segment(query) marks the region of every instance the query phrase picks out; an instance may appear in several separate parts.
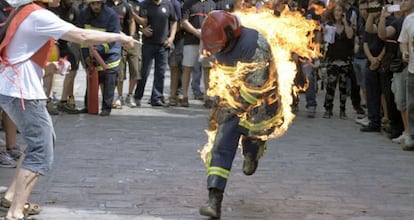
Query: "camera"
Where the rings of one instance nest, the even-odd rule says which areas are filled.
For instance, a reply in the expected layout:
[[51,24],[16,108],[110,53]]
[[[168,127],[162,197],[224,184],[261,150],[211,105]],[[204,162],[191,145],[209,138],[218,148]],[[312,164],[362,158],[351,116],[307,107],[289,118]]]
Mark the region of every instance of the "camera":
[[387,11],[391,13],[400,11],[400,5],[398,4],[394,5],[391,5],[387,6]]
[[381,12],[382,11],[382,7],[373,7],[371,8],[367,8],[367,13],[374,13]]

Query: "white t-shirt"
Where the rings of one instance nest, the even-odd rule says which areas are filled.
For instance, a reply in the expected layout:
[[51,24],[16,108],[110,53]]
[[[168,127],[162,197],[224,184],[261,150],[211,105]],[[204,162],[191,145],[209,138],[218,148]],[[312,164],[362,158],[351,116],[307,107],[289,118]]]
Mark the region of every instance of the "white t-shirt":
[[0,72],[0,94],[20,98],[31,100],[36,99],[47,99],[43,87],[43,69],[29,59],[35,52],[39,49],[51,38],[58,39],[74,27],[73,25],[60,19],[53,13],[47,10],[36,10],[29,15],[21,24],[10,42],[6,52],[6,59],[17,68],[18,75],[11,67],[6,67],[3,72]]
[[408,66],[408,70],[410,73],[414,73],[414,49],[413,45],[414,41],[414,13],[410,13],[404,20],[400,34],[398,40],[401,43],[408,43],[409,59]]

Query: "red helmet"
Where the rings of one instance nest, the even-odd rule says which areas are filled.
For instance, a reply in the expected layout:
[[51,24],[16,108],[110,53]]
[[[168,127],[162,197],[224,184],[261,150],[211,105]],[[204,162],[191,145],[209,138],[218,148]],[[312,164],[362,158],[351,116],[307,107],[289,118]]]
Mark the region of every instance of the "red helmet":
[[241,23],[237,16],[225,11],[220,10],[210,11],[202,26],[201,33],[201,38],[203,45],[203,49],[204,49],[213,54],[227,47],[229,43],[240,36],[242,30]]

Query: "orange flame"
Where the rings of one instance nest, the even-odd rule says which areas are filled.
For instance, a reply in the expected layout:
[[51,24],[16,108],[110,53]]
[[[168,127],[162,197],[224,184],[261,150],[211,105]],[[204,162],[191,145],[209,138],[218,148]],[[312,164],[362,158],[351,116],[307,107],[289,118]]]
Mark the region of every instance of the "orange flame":
[[[320,56],[320,44],[313,42],[315,29],[319,31],[320,27],[315,21],[306,19],[302,14],[288,10],[287,8],[282,12],[280,17],[276,17],[270,9],[264,8],[257,12],[255,8],[249,8],[234,13],[240,18],[243,25],[257,30],[264,36],[271,47],[273,64],[265,63],[238,63],[236,67],[229,70],[222,66],[216,63],[210,71],[210,80],[207,94],[212,97],[217,96],[229,106],[236,109],[242,104],[238,102],[231,89],[241,88],[248,89],[249,87],[242,81],[243,75],[255,70],[255,68],[262,68],[266,65],[274,65],[277,72],[277,79],[269,78],[268,83],[262,88],[261,92],[271,91],[274,87],[274,79],[278,84],[278,91],[281,96],[281,112],[277,115],[278,119],[274,122],[276,127],[275,131],[269,136],[265,136],[257,137],[263,140],[270,138],[276,138],[284,134],[295,117],[291,110],[292,99],[292,94],[297,94],[300,90],[305,88],[298,88],[294,86],[294,79],[297,71],[295,62],[292,59],[292,54],[296,54],[301,57],[309,59]],[[206,131],[209,140],[200,152],[202,158],[205,162],[208,154],[213,146],[215,135],[217,131],[217,125],[210,126],[210,130]],[[247,112],[237,115],[242,118],[246,116]],[[260,101],[255,105],[261,105]]]

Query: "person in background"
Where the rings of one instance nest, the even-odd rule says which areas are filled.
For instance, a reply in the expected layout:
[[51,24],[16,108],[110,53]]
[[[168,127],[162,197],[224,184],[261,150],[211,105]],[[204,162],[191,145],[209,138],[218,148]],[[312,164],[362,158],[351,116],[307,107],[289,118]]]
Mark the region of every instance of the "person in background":
[[405,12],[406,16],[402,26],[401,32],[398,38],[399,43],[402,56],[404,62],[408,63],[408,73],[406,87],[407,106],[408,122],[408,135],[404,142],[403,150],[408,151],[414,151],[414,46],[414,7],[414,1],[402,1],[401,6],[401,10]]
[[328,63],[327,70],[328,82],[327,80],[325,101],[324,105],[325,109],[324,118],[331,118],[333,115],[333,102],[335,94],[336,86],[339,82],[340,102],[340,118],[343,119],[348,118],[345,111],[347,95],[347,79],[353,70],[351,61],[353,56],[354,32],[350,23],[347,19],[345,6],[338,3],[333,6],[330,12],[328,24],[330,26],[334,29],[334,33],[333,42],[328,43],[328,48],[325,57]]
[[[71,65],[70,70],[65,76],[63,83],[63,88],[62,92],[61,99],[57,105],[57,110],[71,114],[77,114],[80,112],[76,108],[76,104],[74,94],[74,83],[80,61],[80,46],[77,44],[68,42],[63,40],[58,40],[59,53],[60,51],[59,57],[68,59]],[[54,8],[53,7],[49,8],[62,19],[66,21],[75,25],[78,19],[79,13],[78,7],[73,4],[73,0],[62,0],[59,6]]]
[[[82,51],[82,55],[84,58],[87,66],[92,65],[96,66],[99,73],[99,81],[102,91],[102,100],[100,116],[109,116],[111,113],[117,74],[119,70],[119,66],[121,58],[121,45],[117,42],[111,42],[93,46],[98,52],[109,69],[104,70],[100,64],[94,62],[94,59],[90,53],[90,48],[86,45],[81,45]],[[90,29],[98,29],[107,32],[120,33],[120,22],[118,16],[114,10],[106,5],[103,0],[88,0],[88,6],[81,10],[78,23],[79,27]],[[85,100],[87,100],[87,96]]]
[[[118,109],[122,108],[125,104],[130,107],[133,108],[137,107],[134,99],[132,93],[135,88],[137,81],[140,77],[139,70],[139,64],[138,49],[140,49],[138,45],[137,46],[127,51],[125,48],[122,48],[122,54],[121,61],[117,78],[117,84],[116,88],[118,93],[118,96],[113,104],[113,108]],[[134,18],[132,12],[132,8],[130,4],[124,0],[107,0],[107,5],[112,8],[116,11],[120,20],[121,30],[124,34],[131,36],[136,36],[136,26]],[[123,92],[123,83],[126,78],[127,63],[130,76],[129,82],[128,93],[126,99],[124,99]]]
[[[381,89],[384,96],[388,115],[387,116],[389,120],[389,126],[384,130],[388,133],[387,136],[391,139],[401,136],[404,130],[404,125],[402,117],[400,112],[397,108],[395,101],[394,94],[392,91],[392,81],[395,70],[392,69],[392,64],[393,60],[399,59],[402,64],[402,58],[397,40],[401,30],[402,24],[404,20],[403,14],[400,12],[392,13],[388,12],[388,5],[382,10],[380,15],[377,30],[378,28],[378,36],[384,41],[385,47],[385,53],[383,59],[381,63]],[[394,3],[399,4],[395,0]],[[402,68],[399,72],[402,72]]]
[[143,26],[142,64],[141,75],[142,79],[138,80],[134,96],[136,103],[140,103],[143,97],[147,80],[151,70],[152,65],[155,59],[154,79],[150,101],[151,106],[156,107],[168,107],[168,103],[164,99],[164,84],[165,74],[168,63],[168,57],[170,48],[173,44],[177,28],[177,22],[176,13],[171,1],[161,0],[147,0],[142,2],[139,13],[139,24]]
[[[377,26],[379,17],[379,12],[369,12],[368,15],[365,26],[365,30],[364,41],[363,46],[364,52],[368,60],[368,67],[367,71],[365,75],[365,81],[368,117],[368,125],[362,125],[360,132],[381,132],[381,91],[380,74],[379,69],[381,65],[381,62],[385,53],[384,43],[378,36]],[[379,2],[368,2],[368,8],[374,8],[379,6]]]
[[[183,9],[183,14],[182,27],[185,31],[184,37],[183,60],[182,64],[183,68],[182,81],[182,92],[183,96],[180,102],[182,107],[189,107],[188,94],[189,87],[192,76],[196,62],[199,62],[200,54],[200,46],[201,26],[204,20],[208,13],[216,9],[216,3],[212,0],[189,0],[184,2]],[[208,77],[208,66],[203,69],[204,78],[204,82],[207,83]],[[205,88],[208,88],[208,84],[205,84]]]

